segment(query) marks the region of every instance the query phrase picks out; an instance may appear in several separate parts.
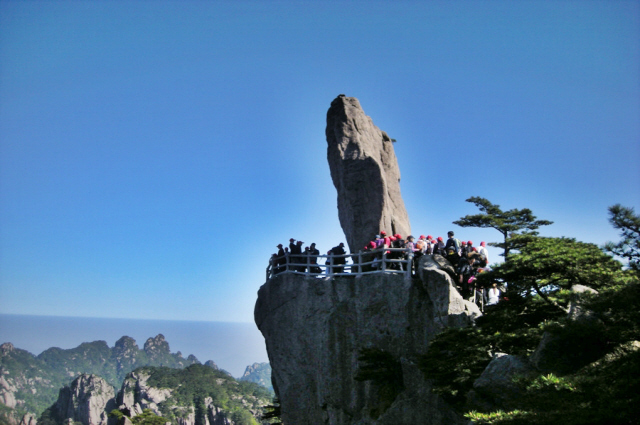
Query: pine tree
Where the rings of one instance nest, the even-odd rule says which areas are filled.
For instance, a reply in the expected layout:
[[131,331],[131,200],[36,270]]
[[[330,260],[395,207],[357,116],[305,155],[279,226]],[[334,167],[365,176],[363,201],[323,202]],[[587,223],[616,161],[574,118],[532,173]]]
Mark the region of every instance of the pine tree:
[[452,223],[462,227],[494,228],[502,234],[504,242],[498,243],[490,243],[489,245],[498,247],[504,249],[503,255],[507,261],[511,251],[519,249],[529,241],[531,236],[538,235],[537,229],[541,226],[553,224],[553,221],[543,220],[537,220],[530,209],[513,209],[503,212],[499,205],[495,205],[486,199],[479,197],[471,197],[465,201],[475,204],[480,210],[482,214],[467,215]]

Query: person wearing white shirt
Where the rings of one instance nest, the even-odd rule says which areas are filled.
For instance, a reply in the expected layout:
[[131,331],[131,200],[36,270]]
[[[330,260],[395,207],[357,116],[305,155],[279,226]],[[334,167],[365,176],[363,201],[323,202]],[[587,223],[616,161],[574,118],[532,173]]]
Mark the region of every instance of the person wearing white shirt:
[[477,247],[477,250],[479,254],[483,257],[487,265],[489,264],[489,260],[488,251],[486,248],[486,242],[482,241],[479,247]]
[[497,288],[497,284],[493,283],[491,288],[488,291],[488,300],[487,305],[496,305],[499,301],[500,293],[501,293],[499,289]]

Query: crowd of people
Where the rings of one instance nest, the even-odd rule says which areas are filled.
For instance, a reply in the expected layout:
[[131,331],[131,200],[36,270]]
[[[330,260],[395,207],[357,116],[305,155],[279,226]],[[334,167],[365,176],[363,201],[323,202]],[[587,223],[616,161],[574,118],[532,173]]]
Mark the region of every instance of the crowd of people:
[[[344,273],[347,257],[360,258],[362,262],[353,266],[350,270],[371,271],[380,270],[384,259],[386,269],[409,271],[408,267],[416,271],[420,256],[438,254],[446,258],[456,269],[455,283],[463,298],[472,300],[482,306],[497,304],[502,293],[495,283],[490,289],[477,286],[476,276],[489,269],[489,254],[484,241],[478,246],[474,246],[473,241],[461,241],[456,238],[453,231],[449,231],[446,242],[441,236],[437,237],[420,235],[418,239],[410,235],[405,239],[400,234],[388,235],[382,230],[363,249],[357,256],[353,254],[347,255],[343,242],[328,251],[325,270],[327,274]],[[317,264],[320,253],[315,243],[303,248],[304,242],[291,238],[288,247],[278,244],[278,252],[271,256],[269,268],[272,274],[278,274],[286,270],[316,274],[323,274],[322,268]],[[411,263],[407,262],[411,251],[413,259]],[[353,269],[357,265],[358,269]]]

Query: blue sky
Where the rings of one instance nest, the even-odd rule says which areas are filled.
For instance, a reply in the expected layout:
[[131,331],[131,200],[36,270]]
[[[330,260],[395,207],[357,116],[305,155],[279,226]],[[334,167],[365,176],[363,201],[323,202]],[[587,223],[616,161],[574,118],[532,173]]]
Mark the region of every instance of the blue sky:
[[640,210],[640,3],[636,1],[64,1],[0,1],[0,313],[189,320],[252,322],[257,289],[263,284],[268,257],[292,236],[325,251],[345,240],[337,218],[336,197],[326,159],[326,111],[337,94],[357,97],[374,123],[393,138],[402,175],[401,188],[415,234],[443,235],[452,228],[463,239],[498,241],[499,233],[488,229],[460,229],[450,223],[477,210],[464,199],[482,195],[505,209],[530,207],[539,218],[555,221],[542,235],[571,237],[599,244],[619,238],[607,221],[607,207],[617,202]]

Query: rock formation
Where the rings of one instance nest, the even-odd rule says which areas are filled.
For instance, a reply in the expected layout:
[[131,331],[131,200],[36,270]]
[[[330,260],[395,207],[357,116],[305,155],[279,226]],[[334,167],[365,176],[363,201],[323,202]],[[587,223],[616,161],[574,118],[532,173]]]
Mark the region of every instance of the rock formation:
[[209,360],[205,362],[204,365],[213,369],[218,370],[219,368],[216,363],[212,360]]
[[[451,265],[442,257],[426,255],[420,258],[415,277],[386,273],[320,278],[283,273],[272,278],[260,288],[254,312],[256,324],[265,338],[271,367],[274,391],[280,401],[282,421],[286,424],[324,424],[335,425],[358,424],[467,424],[467,420],[457,414],[438,396],[431,391],[432,385],[417,367],[417,360],[426,350],[433,337],[447,327],[469,326],[480,313],[476,305],[461,298],[450,276]],[[399,189],[400,174],[391,139],[365,115],[357,99],[340,95],[332,103],[327,115],[328,158],[333,182],[337,190],[339,219],[351,251],[357,252],[380,231],[408,236],[410,224]],[[376,365],[375,372],[367,372],[370,363]]]
[[243,375],[239,380],[244,381],[253,382],[273,391],[273,388],[271,382],[271,374],[272,370],[268,362],[264,362],[262,363],[255,363],[247,367]]
[[[293,424],[455,424],[468,422],[455,414],[438,396],[431,393],[431,385],[416,367],[416,357],[425,352],[430,340],[446,326],[466,326],[480,313],[475,305],[462,299],[455,288],[449,275],[431,256],[423,256],[419,268],[419,278],[406,278],[400,275],[380,274],[326,278],[310,278],[289,274],[277,275],[260,288],[255,309],[255,322],[265,338],[271,366],[273,386],[281,404],[283,422]],[[375,383],[355,380],[360,364],[358,359],[363,349],[380,349],[399,364],[401,387],[390,400]]]
[[119,410],[126,410],[130,412],[131,417],[141,414],[144,409],[151,409],[157,416],[162,415],[157,405],[166,400],[171,394],[171,389],[161,389],[155,388],[147,384],[149,378],[149,374],[143,371],[135,371],[130,373],[124,381],[121,389],[116,400]]
[[377,234],[383,230],[389,234],[399,233],[404,237],[408,236],[411,230],[408,216],[400,192],[400,173],[395,155],[392,141],[386,133],[374,125],[370,117],[366,116],[357,99],[340,95],[332,102],[327,114],[326,138],[328,145],[327,155],[332,179],[338,193],[338,209],[340,222],[351,252],[358,252]]
[[[255,419],[259,418],[262,413],[262,407],[268,403],[269,399],[250,394],[251,390],[244,392],[239,391],[238,384],[233,378],[208,366],[197,365],[196,369],[191,372],[184,370],[183,379],[177,379],[178,385],[171,388],[159,388],[150,384],[153,370],[144,368],[130,373],[125,380],[116,400],[119,410],[132,418],[143,413],[145,409],[149,409],[154,415],[161,416],[177,425],[232,425],[236,423],[233,418],[240,414],[249,415]],[[201,380],[211,387],[219,387],[212,392],[216,399],[204,392],[195,391],[196,385],[193,381],[193,376],[200,376]],[[180,395],[180,390],[193,391],[192,395],[185,400],[184,394]],[[190,373],[191,377],[187,378]]]
[[145,345],[145,350],[141,350],[134,339],[124,336],[118,340],[113,348],[109,348],[105,341],[86,342],[73,349],[50,348],[36,356],[24,350],[16,348],[10,343],[0,344],[0,401],[7,409],[0,408],[0,424],[4,419],[12,425],[28,424],[43,413],[45,406],[50,406],[57,401],[60,388],[67,386],[75,378],[82,374],[92,374],[101,376],[115,388],[120,387],[128,372],[142,366],[163,366],[175,368],[181,368],[200,363],[192,354],[185,359],[178,353],[173,354],[169,350],[169,345],[162,335],[158,335],[154,338],[150,338]]
[[59,420],[70,420],[86,425],[106,425],[109,421],[108,412],[115,407],[114,399],[115,392],[112,386],[108,384],[105,380],[97,376],[82,374],[69,385],[61,389],[58,400],[52,408],[52,417]]

